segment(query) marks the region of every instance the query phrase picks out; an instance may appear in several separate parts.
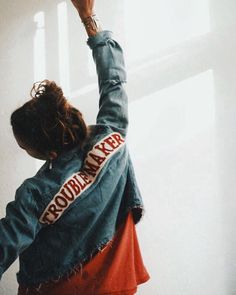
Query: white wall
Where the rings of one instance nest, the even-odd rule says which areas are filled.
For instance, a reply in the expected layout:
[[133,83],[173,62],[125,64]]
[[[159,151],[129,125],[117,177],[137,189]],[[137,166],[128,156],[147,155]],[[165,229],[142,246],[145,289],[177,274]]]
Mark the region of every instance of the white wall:
[[[152,279],[139,287],[138,295],[236,295],[235,268],[235,206],[236,138],[235,134],[236,118],[236,85],[234,80],[236,63],[235,16],[236,2],[232,0],[151,0],[145,3],[140,0],[118,1],[103,1],[97,1],[97,9],[105,28],[113,31],[124,48],[128,73],[127,89],[130,100],[130,129],[128,141],[146,208],[145,216],[137,226],[143,257]],[[71,101],[83,111],[89,123],[94,122],[97,106],[97,90],[96,77],[92,60],[86,44],[86,36],[79,20],[69,1],[46,1],[25,3],[1,1],[0,34],[0,77],[1,81],[0,96],[2,104],[1,113],[1,143],[0,192],[2,196],[0,210],[3,217],[6,204],[14,198],[15,189],[27,177],[33,174],[39,164],[25,155],[15,144],[9,124],[10,113],[29,97],[29,91],[33,82],[44,78],[53,79],[63,86]],[[0,285],[0,294],[7,295],[16,294],[17,286],[15,276],[18,266],[16,262],[4,275]]]

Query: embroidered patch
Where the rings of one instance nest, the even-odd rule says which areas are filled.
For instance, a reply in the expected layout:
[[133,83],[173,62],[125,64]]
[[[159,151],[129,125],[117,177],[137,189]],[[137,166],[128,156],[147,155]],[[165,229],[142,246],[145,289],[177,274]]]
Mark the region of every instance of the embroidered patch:
[[79,171],[68,178],[62,186],[58,193],[54,196],[51,202],[50,202],[41,216],[39,220],[41,223],[52,224],[59,219],[65,210],[87,189],[94,183],[99,173],[105,164],[112,155],[116,153],[125,143],[125,141],[119,133],[112,133],[104,138],[93,146],[92,150],[89,151],[84,162],[83,168]]

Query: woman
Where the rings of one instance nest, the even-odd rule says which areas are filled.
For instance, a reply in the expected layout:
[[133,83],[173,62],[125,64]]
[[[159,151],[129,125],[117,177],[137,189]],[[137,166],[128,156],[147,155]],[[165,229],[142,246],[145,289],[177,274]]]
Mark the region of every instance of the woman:
[[96,125],[87,126],[80,111],[68,103],[61,89],[55,82],[46,80],[34,85],[31,94],[32,98],[12,114],[11,121],[14,135],[19,146],[31,156],[46,161],[34,177],[25,180],[16,192],[15,200],[7,205],[6,216],[0,223],[0,274],[1,276],[19,255],[20,269],[17,275],[19,286],[18,294],[70,295],[74,294],[93,295],[109,294],[124,295],[133,295],[137,290],[137,285],[145,282],[149,279],[149,275],[143,263],[134,226],[140,220],[143,210],[142,201],[125,141],[128,126],[127,109],[127,98],[123,85],[126,80],[122,48],[114,39],[110,31],[103,31],[94,11],[94,0],[73,0],[72,2],[77,10],[88,35],[87,43],[92,51],[97,71],[100,97]]

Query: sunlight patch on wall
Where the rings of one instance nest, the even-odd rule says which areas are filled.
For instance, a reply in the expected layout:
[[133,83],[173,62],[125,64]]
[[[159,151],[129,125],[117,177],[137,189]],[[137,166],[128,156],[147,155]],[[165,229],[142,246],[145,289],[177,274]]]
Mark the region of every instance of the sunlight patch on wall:
[[62,2],[57,5],[58,20],[58,38],[59,60],[59,69],[60,85],[66,94],[70,92],[70,87],[69,56],[69,49],[68,32],[67,3],[66,2]]
[[[124,24],[127,42],[127,56],[130,56],[133,61],[144,57],[152,53],[156,53],[164,49],[194,37],[208,33],[210,30],[209,0],[187,0],[149,0],[147,4],[140,0],[130,0],[125,2],[125,24]],[[147,42],[143,42],[144,39]]]
[[147,96],[133,102],[129,104],[130,116],[130,120],[129,143],[134,154],[141,155],[143,151],[151,157],[163,150],[173,150],[177,146],[182,144],[215,127],[215,111],[213,71],[209,69],[208,71],[187,79],[170,87]]
[[45,16],[44,12],[38,12],[38,13],[34,15],[34,21],[36,24],[36,30],[34,38],[34,81],[40,81],[44,79],[46,74],[46,70],[45,51]]

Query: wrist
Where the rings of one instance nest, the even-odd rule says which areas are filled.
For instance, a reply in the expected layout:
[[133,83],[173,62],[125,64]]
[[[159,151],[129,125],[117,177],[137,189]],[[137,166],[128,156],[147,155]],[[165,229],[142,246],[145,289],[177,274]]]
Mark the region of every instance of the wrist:
[[82,22],[87,18],[90,16],[95,15],[95,14],[94,10],[90,11],[86,10],[87,11],[78,11],[80,18]]
[[96,14],[92,14],[82,19],[82,23],[83,23],[85,28],[88,35],[89,36],[93,36],[97,34],[98,32],[102,31],[102,29],[100,21]]

